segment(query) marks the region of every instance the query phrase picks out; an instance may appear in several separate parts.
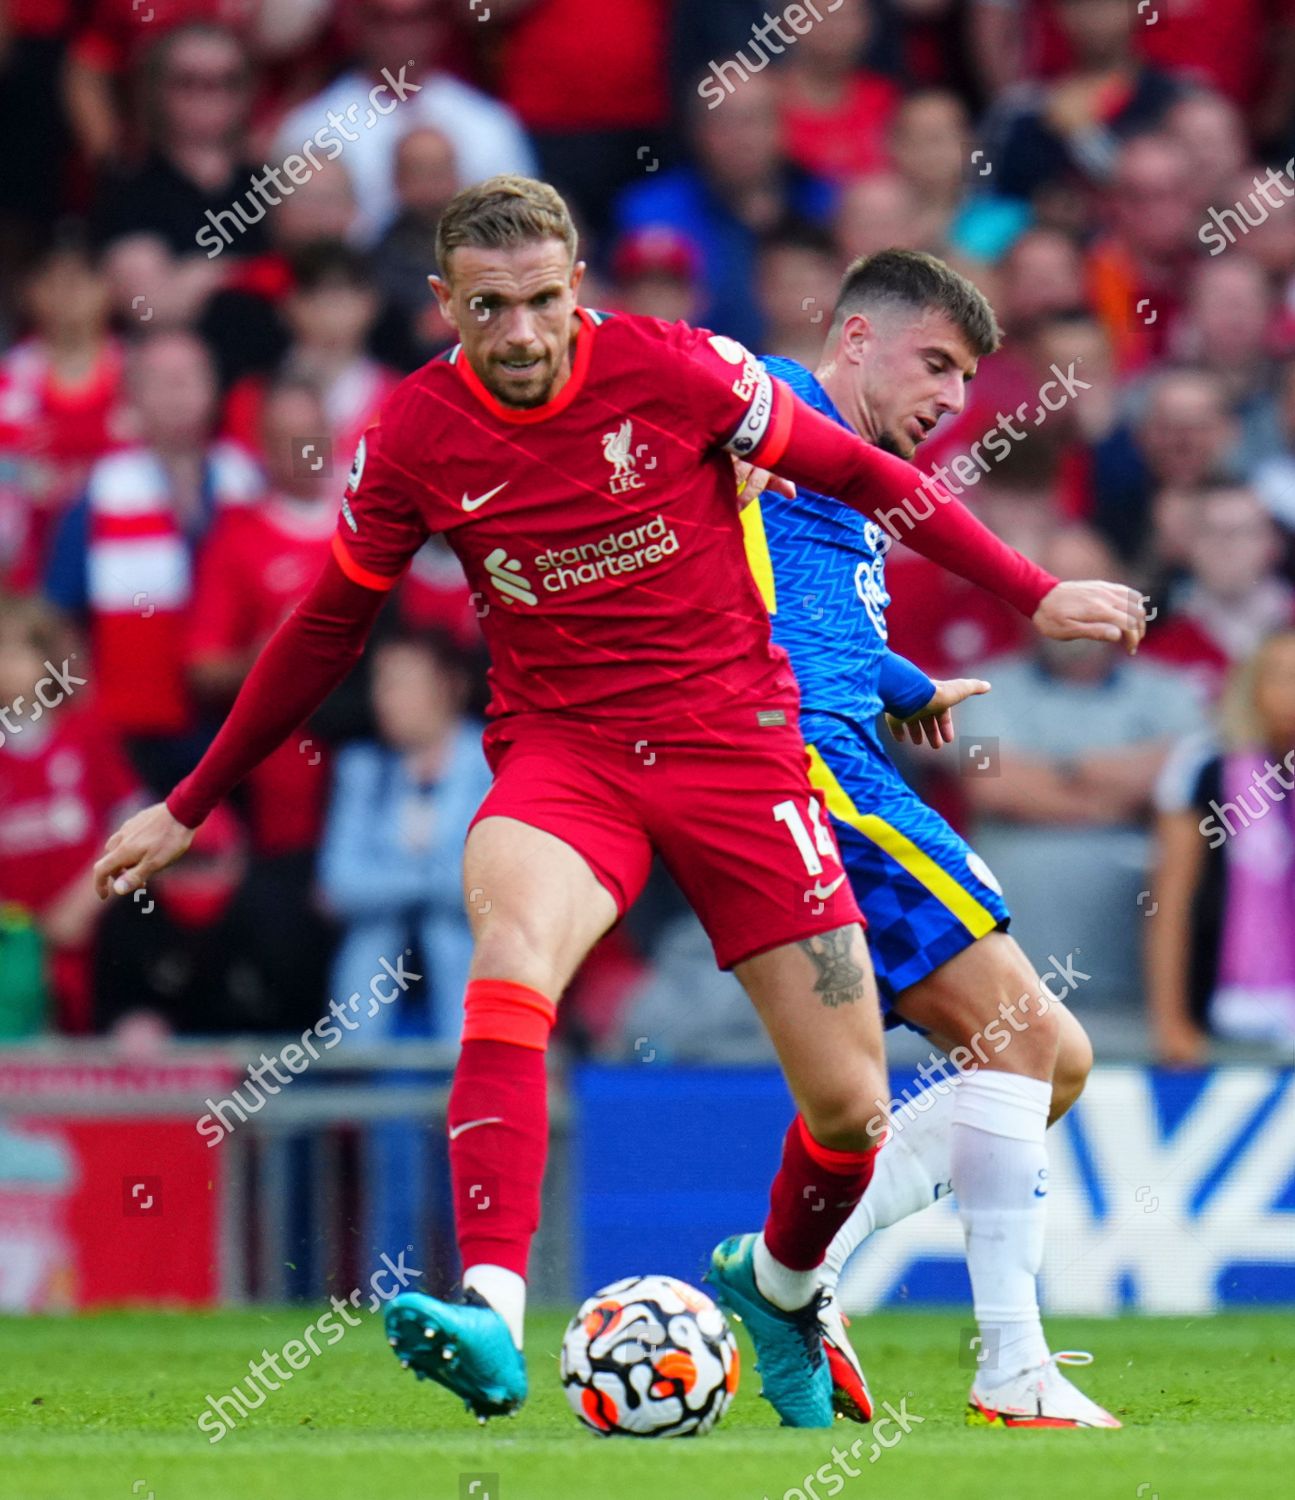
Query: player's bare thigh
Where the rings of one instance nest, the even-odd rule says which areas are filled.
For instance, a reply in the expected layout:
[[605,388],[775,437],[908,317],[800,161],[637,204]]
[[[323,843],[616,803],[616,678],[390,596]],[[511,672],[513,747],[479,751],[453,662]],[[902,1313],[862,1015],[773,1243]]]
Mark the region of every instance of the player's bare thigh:
[[[1007,933],[992,932],[967,947],[903,993],[895,1007],[902,1017],[931,1033],[952,1054],[959,1046],[972,1051],[971,1065],[1051,1081],[1057,1068],[1063,1025],[1058,1004],[1044,995],[1044,984],[1019,946]],[[1083,1032],[1076,1022],[1069,1033],[1072,1050]]]
[[593,946],[618,918],[615,901],[578,852],[554,835],[504,815],[483,818],[470,830],[463,857],[464,899],[475,943],[469,977],[504,979],[530,986],[556,1002]]
[[756,1008],[778,1054],[788,1085],[814,1139],[831,1149],[864,1150],[877,1143],[886,1124],[887,1090],[881,1025],[875,978],[861,926],[850,924],[805,940],[786,944],[742,962],[734,971]]

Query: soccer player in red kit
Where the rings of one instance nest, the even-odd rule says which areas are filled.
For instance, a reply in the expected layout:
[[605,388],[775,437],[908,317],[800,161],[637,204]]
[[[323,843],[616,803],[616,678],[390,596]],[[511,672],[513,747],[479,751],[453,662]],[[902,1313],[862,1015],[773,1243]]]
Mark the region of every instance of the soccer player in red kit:
[[[736,454],[884,519],[917,488],[918,472],[804,407],[732,339],[640,317],[602,316],[579,307],[575,233],[563,200],[547,184],[504,176],[461,191],[440,220],[435,291],[462,342],[403,382],[359,445],[329,561],[315,587],[262,653],[218,737],[192,776],[114,835],[95,872],[100,895],[127,894],[181,854],[214,803],[313,708],[352,666],[383,599],[430,532],[445,533],[474,589],[492,659],[492,701],[485,749],[495,775],[463,852],[475,947],[448,1116],[455,1213],[465,1292],[458,1303],[406,1292],[387,1306],[387,1334],[403,1363],[453,1389],[480,1418],[515,1410],[527,1393],[521,1346],[527,1252],[538,1218],[547,1133],[544,1054],[558,999],[592,946],[636,899],[656,849],[705,924],[721,966],[734,969],[770,1032],[799,1111],[788,1132],[764,1230],[717,1247],[710,1272],[721,1302],[744,1317],[757,1347],[766,1394],[788,1426],[831,1425],[831,1382],[818,1333],[816,1277],[829,1241],[860,1199],[873,1170],[885,1084],[877,999],[857,908],[807,770],[794,683],[746,563],[730,455]],[[1049,633],[1114,639],[1141,630],[1138,596],[1107,584],[1060,584],[1004,547],[950,497],[909,534],[916,549],[1009,597]]]

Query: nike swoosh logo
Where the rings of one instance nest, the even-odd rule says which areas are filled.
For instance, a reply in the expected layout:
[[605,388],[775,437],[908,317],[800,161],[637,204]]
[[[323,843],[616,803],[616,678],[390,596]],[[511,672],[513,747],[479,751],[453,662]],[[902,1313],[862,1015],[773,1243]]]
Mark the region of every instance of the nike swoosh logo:
[[453,1141],[467,1131],[483,1125],[498,1123],[503,1123],[503,1117],[487,1117],[470,1121],[449,1129],[449,1140]]
[[465,491],[461,501],[462,509],[466,512],[473,512],[479,508],[505,487],[509,481],[505,481],[488,492],[474,499],[470,498]]
[[827,900],[844,881],[846,877],[844,873],[826,887],[822,886],[821,881],[817,881],[812,888],[813,895],[820,901]]

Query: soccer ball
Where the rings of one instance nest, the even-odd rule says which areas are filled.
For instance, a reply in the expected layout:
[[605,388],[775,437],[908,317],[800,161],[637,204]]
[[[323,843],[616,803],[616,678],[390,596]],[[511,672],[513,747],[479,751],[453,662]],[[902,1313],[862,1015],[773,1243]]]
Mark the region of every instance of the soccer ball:
[[725,1414],[739,1383],[739,1349],[722,1312],[704,1293],[670,1276],[634,1276],[605,1287],[582,1304],[568,1326],[562,1342],[560,1372],[568,1400],[580,1422],[601,1435],[668,1437],[701,1435],[710,1431]]

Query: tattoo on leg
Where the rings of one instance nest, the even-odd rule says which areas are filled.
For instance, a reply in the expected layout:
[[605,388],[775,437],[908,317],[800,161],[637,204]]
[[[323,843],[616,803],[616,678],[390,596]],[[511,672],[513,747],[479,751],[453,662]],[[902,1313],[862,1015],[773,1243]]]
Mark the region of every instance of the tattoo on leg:
[[854,929],[847,926],[803,940],[798,944],[813,963],[817,972],[814,988],[824,1005],[833,1008],[858,1000],[864,992],[865,972],[854,959],[851,952]]

